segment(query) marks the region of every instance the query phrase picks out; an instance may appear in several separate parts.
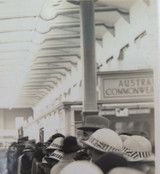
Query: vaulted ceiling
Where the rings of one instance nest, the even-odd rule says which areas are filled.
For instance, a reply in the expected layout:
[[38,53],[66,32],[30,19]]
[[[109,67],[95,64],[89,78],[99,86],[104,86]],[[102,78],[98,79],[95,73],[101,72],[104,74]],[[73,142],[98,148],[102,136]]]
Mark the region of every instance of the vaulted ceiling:
[[[76,1],[58,0],[0,0],[0,108],[10,108],[14,107],[18,108],[33,107],[54,88],[54,87],[66,74],[70,72],[73,66],[81,59],[80,52],[80,6]],[[122,17],[129,22],[129,13],[131,6],[138,0],[119,0],[115,1],[103,0],[98,0],[94,2],[95,6],[95,27],[96,41],[101,42],[104,31],[108,30],[114,36],[114,24]]]

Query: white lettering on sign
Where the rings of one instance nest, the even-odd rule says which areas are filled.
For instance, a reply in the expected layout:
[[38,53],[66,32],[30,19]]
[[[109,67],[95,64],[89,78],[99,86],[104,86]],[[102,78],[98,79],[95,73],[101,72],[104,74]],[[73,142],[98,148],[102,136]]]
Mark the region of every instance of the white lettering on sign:
[[148,95],[152,96],[154,91],[153,88],[153,78],[147,78],[143,77],[145,78],[139,78],[121,79],[103,79],[104,84],[104,97],[121,96],[141,96],[139,95],[144,96]]

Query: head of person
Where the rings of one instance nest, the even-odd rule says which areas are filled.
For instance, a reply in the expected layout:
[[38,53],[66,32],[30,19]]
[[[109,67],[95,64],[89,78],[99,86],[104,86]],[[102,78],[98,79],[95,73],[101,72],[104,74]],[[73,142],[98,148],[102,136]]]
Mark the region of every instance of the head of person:
[[110,129],[104,128],[103,129],[99,129],[93,133],[87,141],[83,141],[83,142],[87,147],[88,148],[91,155],[92,161],[93,161],[97,160],[100,156],[107,152],[111,152],[122,153],[122,143],[121,139],[118,134],[114,131]]
[[43,148],[42,150],[43,146],[41,148],[41,144],[40,146],[38,145],[36,145],[34,156],[35,159],[36,157],[36,159],[41,161],[41,160],[45,155],[43,152]]
[[47,153],[50,154],[56,150],[62,150],[63,143],[64,139],[64,137],[58,137],[56,138],[55,138],[51,144],[46,148]]
[[90,174],[103,174],[103,172],[94,164],[87,161],[77,161],[73,162],[69,164],[60,171],[60,174],[87,174],[85,173]]
[[112,169],[116,167],[126,167],[128,166],[128,162],[122,155],[114,153],[115,152],[109,152],[107,153],[106,153],[100,157],[100,158],[95,161],[95,164],[104,172],[102,173],[107,173]]
[[107,173],[110,174],[145,174],[145,173],[136,169],[131,168],[127,167],[116,167],[112,169]]
[[24,154],[31,160],[33,158],[34,152],[34,147],[31,145],[26,145],[23,151]]
[[75,156],[76,152],[82,149],[82,148],[78,143],[76,137],[72,136],[69,136],[65,138],[63,142],[62,150],[65,156],[66,155],[73,155],[73,159]]
[[83,150],[78,151],[75,156],[74,160],[76,161],[83,160],[88,160],[89,161],[90,160],[90,156],[88,154],[86,149],[81,149]]
[[124,155],[129,162],[129,166],[140,170],[146,173],[150,171],[154,170],[154,156],[152,152],[152,146],[150,141],[146,138],[142,136],[137,135],[133,135],[128,138],[127,139],[123,144],[123,151]]
[[104,128],[109,128],[109,120],[107,118],[100,116],[92,115],[94,116],[88,116],[84,117],[84,121],[82,125],[77,128],[77,129],[82,131],[82,138],[83,140],[87,140],[93,132],[94,132],[99,129]]

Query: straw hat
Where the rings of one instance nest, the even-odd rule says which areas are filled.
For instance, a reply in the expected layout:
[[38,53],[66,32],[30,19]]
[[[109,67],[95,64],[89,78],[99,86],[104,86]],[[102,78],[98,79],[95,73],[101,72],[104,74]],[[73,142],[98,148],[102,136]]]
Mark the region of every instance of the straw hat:
[[145,174],[145,173],[136,169],[131,168],[127,167],[117,167],[115,168],[111,170],[110,170],[108,174]]
[[59,137],[54,140],[53,141],[46,149],[49,150],[62,150],[63,143],[64,139],[63,137]]
[[85,130],[90,130],[94,131],[98,129],[105,128],[109,128],[109,121],[108,119],[101,116],[87,116],[85,119],[85,121],[82,126],[81,126],[76,129]]
[[58,161],[62,159],[64,154],[63,153],[62,151],[56,150],[52,153],[51,154],[48,158],[53,159]]
[[134,135],[129,137],[125,140],[127,141],[124,141],[123,145],[123,149],[124,155],[127,159],[129,161],[154,161],[154,157],[152,153],[152,146],[150,141],[146,138],[142,136],[136,135]]
[[110,129],[104,128],[102,129],[100,129],[94,132],[87,141],[81,141],[85,144],[97,150],[104,152],[121,152],[122,148],[122,143],[121,139],[118,134],[114,131]]
[[73,162],[69,164],[60,171],[60,174],[83,174],[81,173],[87,174],[85,173],[90,174],[103,174],[103,172],[94,164],[87,161],[77,161]]

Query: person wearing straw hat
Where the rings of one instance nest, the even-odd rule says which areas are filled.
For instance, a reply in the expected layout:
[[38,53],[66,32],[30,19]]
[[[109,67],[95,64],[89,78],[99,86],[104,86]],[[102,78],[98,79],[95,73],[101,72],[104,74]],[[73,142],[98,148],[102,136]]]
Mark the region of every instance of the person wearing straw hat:
[[47,164],[42,164],[43,167],[45,171],[45,174],[49,174],[51,169],[53,166],[52,161],[53,163],[53,159],[51,159],[51,154],[56,150],[60,150],[61,152],[62,148],[64,139],[65,138],[61,136],[56,138],[55,138],[51,144],[46,148],[46,155],[44,157],[45,160],[43,160],[47,162]]
[[102,155],[106,152],[111,152],[122,153],[122,141],[118,134],[114,131],[110,129],[104,128],[100,129],[99,129],[93,133],[87,141],[82,141],[88,148],[91,155],[91,157],[93,162],[95,161]]
[[55,139],[59,137],[64,137],[62,138],[66,137],[62,134],[60,133],[56,133],[54,134],[50,137],[46,143],[47,148]]
[[152,146],[150,141],[146,138],[142,136],[136,135],[134,135],[127,138],[125,142],[124,140],[123,147],[123,151],[124,155],[129,162],[129,166],[140,170],[148,174],[154,174],[154,155],[152,152]]
[[76,128],[79,130],[83,131],[81,139],[83,140],[87,140],[93,132],[94,132],[99,129],[104,128],[109,128],[109,125],[110,123],[108,119],[101,116],[97,116],[93,115],[94,116],[89,116],[85,117],[85,119],[82,125]]
[[63,168],[70,163],[74,161],[75,156],[76,152],[80,150],[81,148],[78,143],[76,137],[72,136],[69,136],[65,138],[63,142],[63,145],[62,150],[64,154],[62,159],[54,166],[52,168],[50,172],[50,174],[59,174],[62,169]]
[[57,137],[59,138],[55,138],[51,144],[46,148],[47,151],[52,153],[53,152],[55,151],[53,150],[62,150],[63,140],[64,142],[64,137]]
[[[91,115],[93,116],[88,116],[83,119],[85,119],[82,125],[76,128],[79,130],[81,130],[81,134],[82,132],[80,139],[80,143],[81,141],[82,140],[88,140],[91,135],[92,134],[97,130],[103,128],[109,128],[110,121],[106,118],[99,115],[98,116],[96,115]],[[84,148],[82,151],[84,152],[82,153],[85,153],[88,160],[91,159],[90,154],[87,154],[87,149]],[[85,147],[84,143],[83,146]]]
[[56,163],[57,165],[57,161],[58,163],[63,157],[63,152],[59,150],[56,150],[47,157],[45,157],[45,159],[50,165],[51,163],[52,168]]

